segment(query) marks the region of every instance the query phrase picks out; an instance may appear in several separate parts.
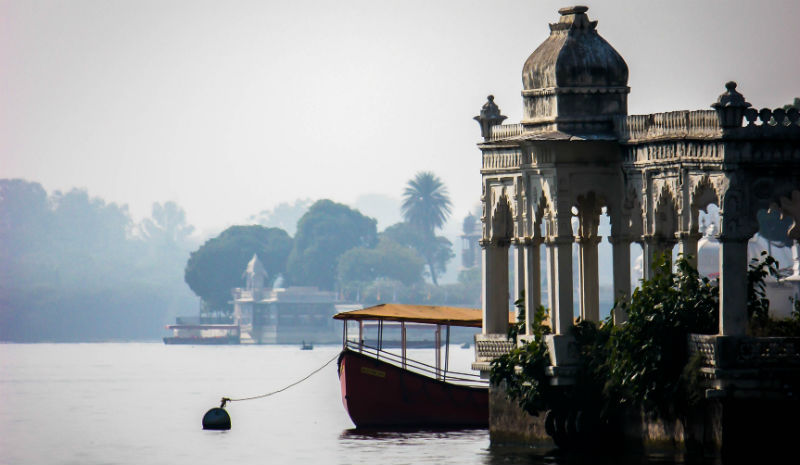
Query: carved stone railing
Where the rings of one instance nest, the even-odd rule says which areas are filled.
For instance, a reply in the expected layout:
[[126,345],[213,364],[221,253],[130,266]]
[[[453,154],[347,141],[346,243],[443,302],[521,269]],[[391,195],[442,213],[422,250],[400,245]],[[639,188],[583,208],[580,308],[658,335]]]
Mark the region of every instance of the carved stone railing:
[[751,398],[794,399],[800,384],[800,338],[774,337],[765,337],[761,338],[705,335],[690,335],[688,342],[690,354],[700,354],[701,358],[700,372],[705,382],[705,398]]
[[491,369],[491,362],[497,358],[510,352],[514,347],[516,343],[508,338],[505,334],[475,334],[475,361],[472,365],[472,369],[481,371],[483,373],[488,373]]
[[712,110],[699,110],[697,111],[678,111],[645,115],[631,115],[615,119],[615,130],[621,141],[632,142],[679,138],[686,139],[706,139],[718,137],[722,134],[716,111]]
[[484,169],[517,169],[523,161],[521,153],[516,150],[510,150],[508,151],[498,151],[484,152],[482,167]]
[[491,131],[491,140],[493,141],[521,135],[524,131],[522,124],[508,124],[506,125],[498,125],[492,126]]
[[758,110],[749,107],[744,113],[745,127],[790,127],[800,125],[800,113],[796,108],[792,108],[787,111],[781,108],[777,109],[771,109],[765,108]]
[[726,337],[692,334],[689,338],[689,345],[690,353],[694,354],[699,353],[702,358],[704,367],[726,369],[747,369],[772,367],[795,368],[800,368],[800,338],[784,337],[765,337],[761,338],[743,337]]

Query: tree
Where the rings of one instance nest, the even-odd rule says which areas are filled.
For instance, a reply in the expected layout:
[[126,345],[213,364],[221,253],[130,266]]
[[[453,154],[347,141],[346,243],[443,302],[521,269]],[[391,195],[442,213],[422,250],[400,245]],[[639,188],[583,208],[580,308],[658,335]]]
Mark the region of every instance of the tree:
[[402,211],[404,219],[409,223],[420,228],[424,232],[431,235],[438,229],[442,227],[450,214],[451,203],[446,188],[439,178],[430,172],[420,172],[415,175],[414,179],[409,181],[403,195]]
[[454,256],[452,249],[452,244],[447,238],[426,233],[425,231],[407,222],[403,222],[390,226],[380,235],[406,247],[412,248],[421,256],[425,259],[432,282],[438,286],[438,276],[444,273],[447,264]]
[[422,281],[422,273],[425,265],[424,260],[417,252],[412,249],[399,244],[386,238],[382,238],[374,249],[363,247],[353,248],[342,254],[338,261],[337,272],[338,280],[343,287],[366,284],[382,278],[398,281],[405,285],[410,285]]
[[296,199],[293,203],[283,202],[268,210],[263,210],[249,218],[253,223],[268,227],[275,227],[283,229],[291,235],[295,235],[297,224],[302,216],[306,213],[313,202],[311,199]]
[[773,209],[772,211],[760,210],[757,215],[759,225],[759,229],[758,233],[768,241],[769,252],[771,253],[771,247],[774,244],[780,247],[787,247],[792,245],[793,241],[788,235],[788,232],[793,223],[793,219],[787,216],[781,219],[781,213]]
[[55,340],[60,341],[82,341],[120,339],[154,339],[161,335],[163,325],[179,313],[196,308],[196,301],[182,279],[188,249],[175,252],[174,247],[163,247],[156,253],[149,253],[140,236],[131,235],[133,224],[126,206],[114,204],[89,195],[84,188],[49,194],[40,184],[17,179],[0,182],[0,340],[25,341]]
[[407,223],[421,232],[421,238],[414,241],[416,247],[425,258],[428,265],[431,278],[434,285],[438,285],[437,275],[444,271],[445,264],[453,257],[451,249],[453,245],[445,238],[435,236],[435,231],[443,226],[450,213],[451,204],[446,188],[439,178],[430,172],[419,172],[407,185],[403,195],[402,212]]
[[233,226],[225,230],[218,236],[209,240],[191,254],[185,269],[185,280],[194,293],[200,297],[214,311],[230,312],[228,303],[231,298],[231,288],[242,287],[243,281],[242,274],[253,255],[257,254],[268,274],[269,283],[285,270],[287,258],[292,248],[292,240],[286,232],[277,228],[267,228],[257,225]]
[[34,251],[41,246],[41,239],[51,230],[52,218],[52,212],[49,207],[47,193],[40,184],[18,179],[1,179],[0,184],[0,264],[7,265],[11,255],[18,256],[30,251]]
[[316,286],[322,289],[333,290],[336,282],[336,269],[339,258],[343,253],[355,247],[373,247],[377,241],[376,221],[363,215],[358,211],[326,199],[315,202],[298,223],[294,246],[289,256],[286,273],[288,282],[294,285]]
[[147,240],[155,243],[172,245],[181,243],[193,232],[194,228],[186,223],[185,211],[178,205],[175,202],[169,201],[163,204],[153,203],[151,217],[143,220],[140,229],[142,236]]

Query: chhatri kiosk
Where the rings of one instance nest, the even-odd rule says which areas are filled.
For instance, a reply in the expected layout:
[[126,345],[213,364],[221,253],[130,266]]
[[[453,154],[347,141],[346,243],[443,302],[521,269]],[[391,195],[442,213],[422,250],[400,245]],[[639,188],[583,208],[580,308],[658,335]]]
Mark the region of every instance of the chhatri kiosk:
[[[487,374],[490,360],[516,342],[506,340],[510,296],[524,295],[527,312],[543,303],[550,311],[553,333],[549,338],[553,383],[569,385],[572,362],[568,332],[576,316],[593,321],[600,320],[598,272],[613,274],[614,299],[626,299],[631,294],[630,253],[632,242],[643,246],[645,278],[653,274],[652,259],[676,246],[687,256],[696,257],[699,232],[699,212],[712,204],[719,208],[720,278],[720,323],[718,336],[698,336],[691,341],[702,354],[710,382],[707,396],[720,398],[771,395],[779,397],[785,393],[767,390],[759,368],[779,362],[796,367],[800,358],[791,341],[775,339],[769,342],[744,336],[747,323],[747,242],[758,230],[757,211],[771,208],[795,219],[800,218],[800,129],[797,109],[753,109],[731,81],[710,109],[638,115],[627,115],[628,67],[618,52],[597,33],[597,22],[589,19],[586,6],[559,9],[560,20],[550,25],[550,36],[527,58],[522,69],[523,120],[516,124],[502,124],[505,119],[491,95],[477,116],[483,139],[478,145],[482,155],[482,219],[483,332],[476,337],[476,368]],[[598,270],[598,222],[603,211],[609,216],[613,263],[610,270]],[[515,288],[509,291],[509,248],[513,248]],[[579,282],[573,282],[573,244],[578,249]],[[540,255],[546,255],[546,273],[540,273]],[[800,228],[793,226],[789,235],[800,239]],[[626,316],[615,313],[615,323],[622,324]],[[573,297],[573,288],[579,288],[577,303]],[[542,288],[548,299],[542,303]]]

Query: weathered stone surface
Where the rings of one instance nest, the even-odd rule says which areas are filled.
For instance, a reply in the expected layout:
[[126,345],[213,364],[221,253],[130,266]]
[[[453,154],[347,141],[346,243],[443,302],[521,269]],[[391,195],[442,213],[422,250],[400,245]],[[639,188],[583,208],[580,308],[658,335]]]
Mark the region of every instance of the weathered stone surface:
[[546,415],[532,416],[521,409],[517,403],[508,398],[503,387],[491,386],[489,395],[490,399],[490,438],[493,444],[520,444],[535,445],[543,447],[555,447],[555,444],[545,431],[544,420]]
[[542,130],[556,130],[576,134],[610,131],[610,123],[613,116],[627,114],[628,69],[624,59],[596,31],[597,21],[590,21],[586,13],[589,8],[580,6],[560,9],[561,16],[559,23],[550,24],[551,34],[529,57],[524,64],[522,73],[524,106],[523,125]]

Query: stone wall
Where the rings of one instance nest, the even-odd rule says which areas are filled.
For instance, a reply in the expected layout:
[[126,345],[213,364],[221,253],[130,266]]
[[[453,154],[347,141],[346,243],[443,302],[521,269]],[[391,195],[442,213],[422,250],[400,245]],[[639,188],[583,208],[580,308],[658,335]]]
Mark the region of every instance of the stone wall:
[[522,410],[516,402],[508,399],[503,386],[491,386],[489,392],[489,423],[490,439],[492,444],[515,444],[548,447],[555,447],[554,443],[545,430],[544,415],[532,416]]

